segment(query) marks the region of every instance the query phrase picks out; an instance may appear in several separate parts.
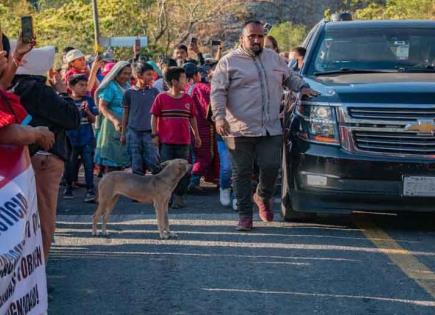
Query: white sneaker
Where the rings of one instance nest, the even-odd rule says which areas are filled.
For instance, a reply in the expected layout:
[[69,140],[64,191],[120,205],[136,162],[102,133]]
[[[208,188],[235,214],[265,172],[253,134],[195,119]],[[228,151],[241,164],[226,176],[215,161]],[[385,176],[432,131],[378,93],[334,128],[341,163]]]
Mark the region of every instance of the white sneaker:
[[232,207],[234,211],[235,211],[239,210],[237,208],[237,199],[233,199],[232,202]]
[[225,207],[230,206],[231,202],[231,190],[229,189],[220,189],[220,203]]

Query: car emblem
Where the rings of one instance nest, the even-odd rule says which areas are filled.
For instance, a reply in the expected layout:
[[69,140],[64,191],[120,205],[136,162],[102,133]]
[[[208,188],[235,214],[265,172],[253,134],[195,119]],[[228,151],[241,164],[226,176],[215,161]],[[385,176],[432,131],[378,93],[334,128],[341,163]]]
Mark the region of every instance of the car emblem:
[[417,122],[415,123],[407,124],[405,128],[406,131],[414,131],[418,133],[418,134],[429,135],[434,135],[435,133],[435,125],[433,120],[417,120]]

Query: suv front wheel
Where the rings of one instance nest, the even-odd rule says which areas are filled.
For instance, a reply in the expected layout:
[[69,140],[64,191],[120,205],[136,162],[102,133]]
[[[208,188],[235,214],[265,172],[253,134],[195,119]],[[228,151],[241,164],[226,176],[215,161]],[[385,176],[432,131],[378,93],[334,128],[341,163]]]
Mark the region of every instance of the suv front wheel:
[[287,163],[288,156],[287,155],[287,148],[285,142],[283,146],[282,159],[282,174],[281,197],[281,216],[284,221],[305,221],[312,220],[316,218],[316,214],[314,213],[297,212],[293,210],[291,199],[291,190],[289,186],[289,163]]

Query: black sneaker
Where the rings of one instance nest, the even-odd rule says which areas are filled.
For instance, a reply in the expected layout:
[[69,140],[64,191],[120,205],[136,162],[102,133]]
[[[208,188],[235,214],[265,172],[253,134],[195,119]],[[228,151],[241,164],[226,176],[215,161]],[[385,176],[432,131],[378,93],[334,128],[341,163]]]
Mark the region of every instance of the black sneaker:
[[63,196],[64,199],[73,199],[72,187],[68,186],[64,191]]
[[96,199],[95,192],[91,190],[87,192],[84,199],[84,202],[88,203],[92,203],[95,202],[95,197]]

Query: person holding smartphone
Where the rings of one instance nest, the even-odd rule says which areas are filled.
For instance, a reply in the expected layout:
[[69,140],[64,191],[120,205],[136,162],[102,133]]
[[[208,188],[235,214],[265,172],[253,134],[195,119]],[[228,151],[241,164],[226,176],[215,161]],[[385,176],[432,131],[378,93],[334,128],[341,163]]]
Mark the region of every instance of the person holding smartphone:
[[[6,91],[2,88],[0,88],[0,144],[15,145],[24,146],[32,144],[36,144],[47,150],[51,148],[54,142],[54,135],[47,127],[41,126],[36,127],[28,126],[28,124],[30,117],[20,102],[18,98],[11,93]],[[0,32],[0,80],[4,79],[3,75],[9,66],[9,61],[8,56],[10,52],[10,47],[8,39]]]
[[[1,89],[5,89],[9,88],[13,79],[18,68],[23,62],[24,56],[31,51],[34,46],[35,46],[36,42],[33,36],[33,30],[29,31],[32,33],[32,38],[24,40],[23,33],[22,31],[20,37],[19,37],[14,50],[11,54],[11,48],[9,40],[5,34],[4,35],[0,29],[0,37],[1,41],[0,48],[0,54],[6,58],[6,62],[4,62],[2,68],[1,66],[0,87]],[[30,37],[27,33],[26,38]]]
[[173,57],[177,64],[177,66],[181,67],[187,62],[191,62],[197,64],[203,65],[205,64],[205,60],[199,48],[197,38],[193,37],[192,38],[189,45],[189,50],[195,53],[196,54],[198,59],[193,59],[189,57],[188,48],[186,45],[182,44],[177,45],[174,50]]
[[30,125],[35,127],[44,126],[55,134],[55,142],[49,150],[39,145],[30,146],[31,159],[37,185],[38,209],[40,217],[43,242],[44,256],[47,261],[53,235],[55,231],[57,202],[59,186],[64,169],[64,164],[70,153],[68,142],[65,131],[80,128],[80,114],[74,103],[67,93],[67,89],[59,74],[53,74],[49,81],[51,86],[47,85],[47,74],[54,64],[55,47],[49,46],[32,50],[26,57],[26,62],[19,67],[13,81],[14,92],[20,99],[27,111],[32,117]]
[[[198,60],[197,61],[200,65],[204,65],[205,64],[205,60],[199,48],[197,38],[193,37],[192,38],[189,46],[189,50],[193,52],[197,55]],[[188,61],[190,62],[195,59],[189,59]]]

